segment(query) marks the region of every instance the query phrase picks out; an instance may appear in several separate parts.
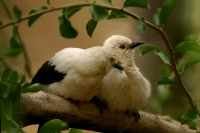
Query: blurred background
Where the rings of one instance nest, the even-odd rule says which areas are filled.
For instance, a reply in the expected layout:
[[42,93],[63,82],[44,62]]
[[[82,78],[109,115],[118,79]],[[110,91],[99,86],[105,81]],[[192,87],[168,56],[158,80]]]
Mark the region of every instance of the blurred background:
[[[136,28],[140,23],[133,19],[128,18],[122,19],[103,20],[98,23],[92,37],[87,36],[86,25],[91,18],[91,14],[86,6],[70,18],[72,25],[78,32],[78,37],[74,39],[69,39],[63,38],[60,34],[58,16],[61,10],[47,13],[43,15],[29,28],[27,19],[19,24],[19,34],[24,47],[26,49],[30,64],[30,74],[28,80],[30,81],[32,77],[41,66],[42,64],[53,56],[55,52],[67,47],[71,47],[88,48],[93,46],[102,45],[105,39],[106,39],[112,35],[118,34],[127,36],[133,41],[143,41],[148,44],[152,44],[162,49],[166,49],[165,45],[160,35],[155,31],[148,27],[147,27],[145,32],[141,34],[137,32]],[[135,56],[137,65],[140,69],[141,73],[152,83],[152,96],[149,100],[149,104],[145,111],[156,114],[164,115],[168,115],[177,120],[179,120],[182,114],[185,113],[189,106],[186,98],[182,91],[177,87],[156,86],[156,82],[161,75],[163,68],[170,76],[170,69],[163,66],[163,62],[151,52],[141,57],[138,54],[139,49],[138,47]],[[200,14],[199,7],[200,1],[196,0],[190,1],[182,0],[175,9],[166,24],[165,30],[171,40],[173,47],[182,41],[196,39],[197,41],[200,36],[199,27],[200,29]],[[10,20],[5,8],[5,4],[13,19],[14,16],[13,11],[13,6],[16,5],[21,9],[23,16],[29,14],[31,9],[42,6],[48,6],[45,0],[36,0],[32,1],[18,0],[0,0],[0,21],[7,24]],[[182,78],[186,86],[196,100],[199,107],[200,105],[200,85],[199,79],[200,65],[197,64],[187,70],[182,74]],[[150,10],[139,8],[126,8],[129,10],[153,23],[153,16],[158,7],[162,7],[164,0],[148,0],[151,7]],[[5,49],[12,35],[13,26],[10,26],[0,30],[0,48],[1,54],[5,54]],[[6,56],[6,64],[17,70],[25,70],[24,65],[26,64],[23,53],[21,53],[16,57],[14,58]],[[67,0],[51,0],[51,4],[54,6],[76,3],[84,3],[84,0]],[[29,133],[36,133],[37,129],[37,126],[29,126],[24,129]],[[113,1],[114,6],[122,7],[124,0]],[[179,61],[182,57],[184,53],[178,53],[175,60]],[[102,0],[98,0],[95,2],[105,4]]]

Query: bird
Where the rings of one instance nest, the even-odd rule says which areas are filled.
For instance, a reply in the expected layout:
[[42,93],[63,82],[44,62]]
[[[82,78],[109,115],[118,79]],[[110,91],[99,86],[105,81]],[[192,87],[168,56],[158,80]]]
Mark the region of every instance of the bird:
[[100,87],[102,81],[106,74],[113,68],[117,68],[121,69],[121,66],[117,62],[114,57],[111,51],[107,50],[104,46],[97,46],[85,49],[77,48],[71,48],[73,47],[65,48],[58,52],[49,60],[44,63],[39,69],[33,78],[30,84],[39,84],[43,87],[43,91],[49,93],[54,94],[69,100],[74,103],[79,102],[87,102],[91,100],[95,95],[97,91]]
[[105,41],[103,46],[107,48],[107,49],[114,50],[113,53],[115,56],[116,60],[118,60],[120,65],[122,69],[118,69],[112,68],[112,69],[104,78],[102,82],[99,90],[96,95],[99,100],[105,104],[109,110],[114,111],[122,112],[126,113],[129,117],[130,119],[130,115],[134,116],[136,121],[136,122],[140,119],[140,115],[138,111],[145,108],[148,102],[148,100],[151,94],[151,85],[149,81],[140,73],[139,69],[136,65],[134,57],[135,49],[138,46],[144,44],[143,42],[133,42],[127,37],[120,35],[113,35]]

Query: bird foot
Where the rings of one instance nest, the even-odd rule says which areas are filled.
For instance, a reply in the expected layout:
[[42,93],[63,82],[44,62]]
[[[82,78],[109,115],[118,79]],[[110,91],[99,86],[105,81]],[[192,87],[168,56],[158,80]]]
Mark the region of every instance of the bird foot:
[[70,98],[68,99],[72,104],[76,105],[80,110],[80,103],[79,102],[74,100]]
[[106,103],[103,101],[104,102],[100,101],[101,100],[96,97],[98,96],[94,96],[91,101],[92,101],[96,106],[100,111],[102,116],[103,108],[106,108]]
[[127,109],[126,114],[129,118],[130,120],[130,116],[133,115],[131,116],[135,117],[136,124],[140,118],[140,115],[138,110],[136,109],[132,111],[131,110],[131,115],[130,114],[130,113]]
[[132,114],[135,118],[136,124],[137,122],[140,118],[140,115],[138,110],[136,109],[132,111]]

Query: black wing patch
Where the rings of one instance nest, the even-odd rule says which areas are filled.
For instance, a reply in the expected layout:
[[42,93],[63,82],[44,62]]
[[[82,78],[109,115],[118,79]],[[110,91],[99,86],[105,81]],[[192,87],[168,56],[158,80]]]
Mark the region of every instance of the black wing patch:
[[66,74],[64,74],[55,70],[55,65],[53,66],[50,65],[49,62],[50,61],[46,61],[42,66],[37,72],[35,76],[33,78],[31,84],[39,83],[44,84],[50,84],[55,82],[59,82],[59,81],[63,80]]

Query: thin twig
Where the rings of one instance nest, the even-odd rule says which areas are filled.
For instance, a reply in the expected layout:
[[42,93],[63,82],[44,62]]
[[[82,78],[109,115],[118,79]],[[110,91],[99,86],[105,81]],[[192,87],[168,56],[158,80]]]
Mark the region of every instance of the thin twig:
[[[24,44],[20,36],[19,32],[18,31],[17,36],[18,40],[20,43],[22,47],[23,55],[24,55],[25,63],[24,67],[27,72],[27,73],[31,78],[32,76],[31,69],[31,65],[29,57]],[[9,11],[5,2],[3,1],[5,0],[1,0],[2,3],[4,8],[5,8],[5,10],[10,20],[12,20],[12,17]],[[14,28],[14,23],[13,26]]]
[[[170,57],[170,61],[171,65],[170,66],[174,72],[178,82],[179,86],[183,91],[188,99],[190,106],[193,107],[195,106],[195,104],[194,100],[191,95],[188,91],[186,87],[185,87],[183,83],[176,67],[176,63],[174,53],[169,39],[167,35],[162,29],[151,23],[145,20],[146,25],[150,27],[158,32],[159,32],[162,37],[169,52]],[[21,17],[21,19],[17,22],[10,22],[5,24],[1,26],[0,25],[0,29],[7,27],[7,26],[15,24],[30,18],[31,17],[44,14],[50,12],[67,8],[72,7],[78,7],[83,6],[81,7],[89,6],[93,5],[89,3],[85,3],[83,4],[75,4],[60,6],[48,9],[42,11],[27,15],[28,16]],[[102,6],[108,10],[114,10],[122,12],[130,16],[134,19],[139,20],[139,16],[133,13],[123,9],[123,8],[108,6],[103,5],[99,4],[95,4],[101,6]]]

